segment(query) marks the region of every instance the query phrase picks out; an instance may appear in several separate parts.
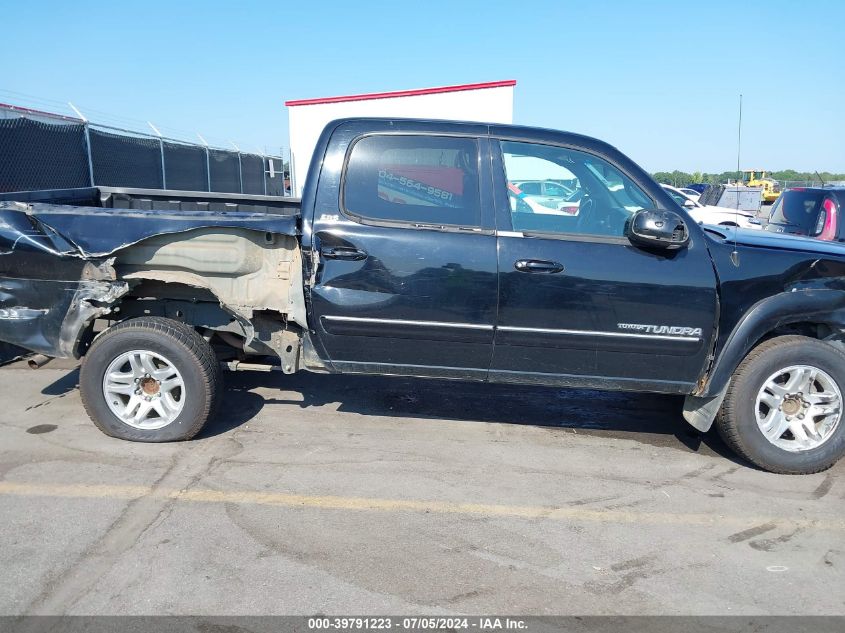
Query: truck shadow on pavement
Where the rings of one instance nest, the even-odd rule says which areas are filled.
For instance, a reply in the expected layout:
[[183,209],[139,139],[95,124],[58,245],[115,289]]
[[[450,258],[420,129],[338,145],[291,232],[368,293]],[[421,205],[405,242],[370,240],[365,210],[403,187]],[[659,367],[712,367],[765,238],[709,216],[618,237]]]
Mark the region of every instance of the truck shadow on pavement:
[[[226,432],[247,422],[263,411],[272,415],[274,406],[281,405],[309,408],[335,404],[337,411],[369,415],[409,418],[523,425],[547,428],[552,432],[570,432],[625,439],[656,446],[720,456],[743,465],[713,431],[703,435],[686,423],[681,414],[683,397],[669,395],[554,388],[360,375],[318,375],[305,372],[287,376],[276,373],[245,373],[226,375],[226,394],[216,419],[208,424],[201,435],[207,437]],[[256,393],[262,389],[276,390],[279,396]]]
[[77,368],[72,370],[57,380],[44,387],[41,391],[42,395],[53,396],[62,396],[78,388],[79,378],[79,369]]

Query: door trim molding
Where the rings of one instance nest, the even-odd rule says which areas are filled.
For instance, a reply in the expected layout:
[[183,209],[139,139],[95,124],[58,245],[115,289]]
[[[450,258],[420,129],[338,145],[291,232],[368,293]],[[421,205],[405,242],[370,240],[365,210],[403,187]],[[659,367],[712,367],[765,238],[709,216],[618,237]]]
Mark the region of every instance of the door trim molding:
[[486,324],[477,324],[457,322],[447,322],[420,320],[391,319],[367,317],[357,317],[330,315],[324,315],[320,318],[328,321],[358,323],[364,323],[413,326],[420,327],[436,327],[493,331],[564,335],[609,337],[690,342],[701,342],[701,337],[693,336],[648,334],[625,332],[618,332],[587,330],[523,327],[513,326],[497,326]]
[[333,321],[359,323],[366,323],[431,327],[439,327],[465,329],[485,330],[490,331],[494,330],[494,325],[464,323],[458,322],[447,322],[416,320],[388,319],[364,317],[353,317],[329,315],[323,315],[322,319]]
[[554,334],[584,336],[595,336],[663,340],[675,341],[696,342],[700,341],[702,337],[688,336],[679,336],[622,332],[563,329],[539,328],[508,326],[496,326],[498,331],[531,333],[546,334]]

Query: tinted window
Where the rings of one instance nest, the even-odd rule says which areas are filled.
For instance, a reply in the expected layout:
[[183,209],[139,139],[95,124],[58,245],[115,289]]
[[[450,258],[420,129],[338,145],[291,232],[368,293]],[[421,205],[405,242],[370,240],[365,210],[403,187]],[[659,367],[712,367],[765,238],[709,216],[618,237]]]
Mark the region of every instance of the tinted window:
[[368,219],[426,224],[470,226],[478,226],[480,222],[477,143],[474,139],[430,136],[403,136],[386,135],[364,137],[353,145],[345,172],[344,207],[348,213]]
[[[565,148],[530,143],[500,142],[505,167],[513,230],[623,237],[625,224],[634,212],[640,209],[655,206],[646,194],[626,176],[605,160],[587,153]],[[524,189],[524,184],[529,178],[533,182],[541,181],[546,183],[544,196],[537,196]]]
[[809,234],[814,233],[824,193],[819,191],[795,189],[784,192],[777,200],[770,213],[770,223],[785,226]]

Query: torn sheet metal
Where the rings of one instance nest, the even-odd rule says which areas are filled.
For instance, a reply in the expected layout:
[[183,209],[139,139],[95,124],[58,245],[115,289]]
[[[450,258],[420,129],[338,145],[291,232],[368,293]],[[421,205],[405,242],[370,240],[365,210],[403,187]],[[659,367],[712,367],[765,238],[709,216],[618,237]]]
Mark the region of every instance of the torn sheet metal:
[[248,229],[252,231],[293,236],[298,234],[297,217],[241,212],[200,212],[136,211],[0,202],[0,340],[46,355],[59,357],[78,356],[79,338],[93,320],[110,312],[115,301],[129,291],[129,285],[117,276],[111,254],[155,236],[180,233],[206,228]]
[[110,304],[129,290],[126,282],[108,281],[91,281],[31,280],[0,278],[0,340],[52,357],[75,357],[80,336],[89,323],[111,311]]

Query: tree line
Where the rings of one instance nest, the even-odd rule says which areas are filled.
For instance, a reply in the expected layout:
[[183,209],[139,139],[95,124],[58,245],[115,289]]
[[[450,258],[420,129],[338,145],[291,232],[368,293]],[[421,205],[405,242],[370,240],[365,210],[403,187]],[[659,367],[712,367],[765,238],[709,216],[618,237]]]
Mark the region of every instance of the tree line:
[[[652,173],[653,177],[656,181],[677,186],[683,186],[694,183],[717,184],[726,183],[730,180],[735,181],[739,174],[735,171],[727,171],[720,173],[703,173],[698,171],[691,173],[675,170],[670,172],[663,171]],[[802,181],[819,183],[819,175],[824,182],[845,181],[845,174],[841,173],[821,172],[802,172],[789,169],[777,171],[767,172],[767,176],[779,181]]]

